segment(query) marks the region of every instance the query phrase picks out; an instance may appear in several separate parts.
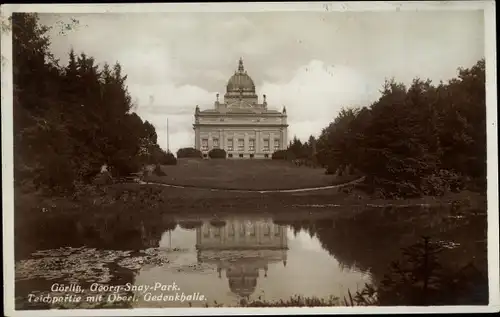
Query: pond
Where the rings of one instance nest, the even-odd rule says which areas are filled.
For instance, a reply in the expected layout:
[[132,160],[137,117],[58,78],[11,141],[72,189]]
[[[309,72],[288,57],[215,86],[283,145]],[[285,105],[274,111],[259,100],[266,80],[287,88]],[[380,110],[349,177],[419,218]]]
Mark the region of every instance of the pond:
[[484,271],[486,262],[485,219],[481,215],[464,219],[455,215],[419,208],[369,208],[358,211],[329,207],[312,210],[297,210],[289,214],[266,214],[226,215],[215,218],[201,217],[185,219],[153,215],[147,218],[130,215],[68,216],[58,215],[37,223],[33,230],[24,233],[22,242],[17,240],[21,250],[16,250],[16,309],[79,308],[118,308],[127,307],[148,308],[201,306],[212,305],[236,306],[243,300],[250,302],[260,300],[271,301],[286,300],[294,296],[315,297],[320,299],[343,298],[369,284],[377,284],[386,272],[390,262],[400,257],[402,248],[418,241],[421,235],[430,235],[446,246],[445,263],[465,264],[475,258]]

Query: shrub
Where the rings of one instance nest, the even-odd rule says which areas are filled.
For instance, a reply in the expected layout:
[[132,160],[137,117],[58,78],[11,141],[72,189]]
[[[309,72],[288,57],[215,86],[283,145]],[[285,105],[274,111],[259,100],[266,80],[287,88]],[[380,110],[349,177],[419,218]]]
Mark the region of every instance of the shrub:
[[164,153],[161,158],[159,163],[163,165],[176,165],[177,163],[177,158],[170,152],[164,152]]
[[177,151],[177,158],[202,158],[202,153],[201,151],[191,147],[187,148],[182,148]]
[[35,168],[33,172],[34,176],[33,182],[36,188],[41,190],[49,194],[66,194],[74,191],[74,186],[75,176],[74,169],[65,157],[57,155],[54,153],[47,153],[44,162],[37,168]]
[[109,164],[109,169],[113,177],[117,177],[126,176],[140,171],[141,167],[140,159],[137,157],[122,157],[118,156],[113,158]]
[[226,157],[226,151],[222,149],[211,149],[208,154],[210,158],[215,159],[225,159]]
[[463,189],[464,185],[461,176],[451,171],[445,170],[441,170],[438,172],[423,178],[422,185],[422,190],[424,195],[439,196],[443,195],[447,192],[457,192]]
[[325,170],[325,174],[328,175],[332,175],[336,174],[337,170],[332,168],[329,166],[327,166]]
[[162,170],[160,165],[158,164],[157,164],[154,169],[153,172],[156,176],[166,176],[166,173]]
[[113,181],[111,174],[107,171],[105,171],[97,174],[92,181],[92,184],[95,185],[108,185],[112,183]]
[[272,159],[275,160],[286,160],[287,158],[287,151],[285,150],[278,150],[272,154]]

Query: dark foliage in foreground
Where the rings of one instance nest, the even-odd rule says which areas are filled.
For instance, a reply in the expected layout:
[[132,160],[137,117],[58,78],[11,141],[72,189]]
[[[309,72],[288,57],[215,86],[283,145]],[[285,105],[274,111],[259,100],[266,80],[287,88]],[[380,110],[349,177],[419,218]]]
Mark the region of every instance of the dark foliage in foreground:
[[39,24],[37,15],[28,13],[14,13],[12,18],[13,44],[13,80],[14,146],[15,178],[16,184],[33,183],[37,187],[52,193],[72,193],[80,183],[89,183],[106,163],[113,176],[121,176],[140,171],[142,164],[173,162],[170,156],[158,147],[156,129],[147,121],[143,122],[133,110],[134,106],[125,84],[127,77],[123,74],[121,64],[97,66],[95,59],[83,53],[76,55],[74,51],[69,52],[67,65],[62,67],[49,51],[50,40],[47,34],[50,29]]
[[439,255],[443,250],[443,246],[439,243],[431,241],[428,237],[423,237],[420,241],[402,250],[403,259],[394,261],[390,264],[388,272],[379,285],[366,284],[363,289],[354,292],[348,291],[348,295],[341,300],[334,298],[327,300],[295,296],[289,299],[272,302],[261,300],[240,303],[240,306],[251,307],[283,307],[326,306],[415,306],[462,305],[466,303],[474,305],[487,305],[488,291],[488,279],[483,273],[476,269],[473,264],[469,264],[457,271],[448,269],[442,266]]
[[393,306],[461,305],[465,302],[475,305],[482,305],[487,304],[488,278],[471,263],[456,271],[442,266],[439,255],[444,249],[440,243],[434,242],[427,237],[423,237],[419,242],[402,250],[403,259],[392,262],[389,267],[389,271],[378,286],[367,284],[361,291],[357,291],[354,296],[349,291],[349,299],[344,298],[344,303],[349,306],[366,306],[370,305]]

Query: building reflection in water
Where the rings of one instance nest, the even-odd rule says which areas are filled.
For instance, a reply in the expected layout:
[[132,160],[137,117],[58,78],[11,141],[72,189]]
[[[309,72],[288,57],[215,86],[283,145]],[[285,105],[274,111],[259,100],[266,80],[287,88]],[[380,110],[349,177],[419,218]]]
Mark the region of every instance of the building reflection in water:
[[241,297],[248,298],[255,290],[257,281],[261,274],[266,278],[268,273],[268,264],[282,262],[286,267],[287,253],[287,227],[280,225],[274,224],[271,219],[255,221],[232,219],[218,224],[211,222],[204,222],[196,231],[196,244],[198,263],[216,264],[220,279],[225,272],[231,292]]

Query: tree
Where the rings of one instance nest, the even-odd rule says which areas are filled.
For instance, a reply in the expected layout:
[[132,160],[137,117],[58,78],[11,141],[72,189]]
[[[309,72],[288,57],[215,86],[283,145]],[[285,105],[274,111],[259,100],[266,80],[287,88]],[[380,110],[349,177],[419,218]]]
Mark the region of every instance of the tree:
[[486,181],[485,72],[484,59],[469,69],[459,69],[458,78],[434,87],[429,80],[415,79],[409,88],[393,79],[386,80],[381,91],[381,97],[369,107],[358,109],[344,108],[329,126],[323,129],[316,143],[317,160],[330,173],[342,171],[349,166],[354,168],[366,176],[365,181],[366,188],[384,197],[404,197],[442,194],[452,188],[460,188],[466,179],[472,179],[476,188],[484,192]]
[[12,17],[14,70],[14,135],[15,175],[16,183],[33,182],[37,187],[47,190],[51,193],[70,193],[77,189],[78,184],[90,182],[103,164],[107,164],[115,174],[120,175],[138,171],[141,165],[150,161],[176,163],[174,156],[161,150],[157,144],[157,134],[150,122],[145,122],[136,114],[131,112],[132,104],[126,85],[127,76],[122,74],[121,64],[117,63],[111,67],[106,63],[100,69],[94,59],[82,52],[78,56],[72,49],[68,55],[68,64],[62,68],[49,52],[50,40],[47,35],[48,28],[40,25],[36,14],[16,13]]

